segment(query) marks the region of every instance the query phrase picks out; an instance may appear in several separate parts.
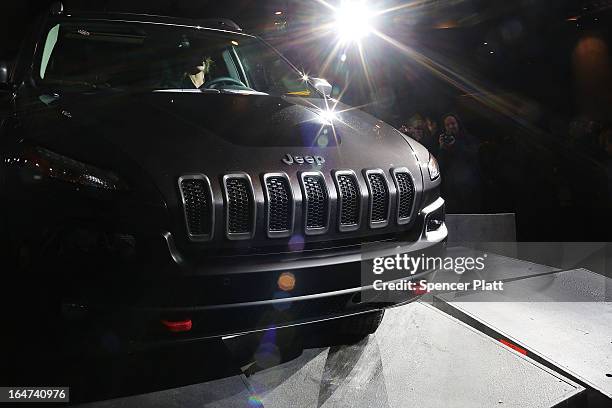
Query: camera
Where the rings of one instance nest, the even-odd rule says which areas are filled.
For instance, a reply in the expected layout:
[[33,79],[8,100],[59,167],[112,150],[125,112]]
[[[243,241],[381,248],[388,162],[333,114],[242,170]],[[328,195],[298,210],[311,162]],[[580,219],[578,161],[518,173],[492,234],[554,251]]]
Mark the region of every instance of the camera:
[[449,145],[450,145],[454,144],[456,140],[454,136],[444,133],[442,139],[444,144]]

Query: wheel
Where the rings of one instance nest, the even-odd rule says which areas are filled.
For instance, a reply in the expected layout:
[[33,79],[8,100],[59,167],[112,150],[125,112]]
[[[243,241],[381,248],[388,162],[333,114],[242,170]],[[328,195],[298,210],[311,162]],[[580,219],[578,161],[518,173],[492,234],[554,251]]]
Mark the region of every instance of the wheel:
[[382,321],[384,314],[384,310],[380,310],[363,314],[355,315],[324,322],[314,324],[308,332],[305,342],[310,348],[335,346],[339,345],[354,344],[359,342],[371,334],[375,333]]
[[336,322],[337,326],[337,333],[341,335],[352,337],[359,339],[364,338],[371,334],[374,334],[382,322],[384,315],[384,310],[380,310],[373,312],[351,316],[340,319]]

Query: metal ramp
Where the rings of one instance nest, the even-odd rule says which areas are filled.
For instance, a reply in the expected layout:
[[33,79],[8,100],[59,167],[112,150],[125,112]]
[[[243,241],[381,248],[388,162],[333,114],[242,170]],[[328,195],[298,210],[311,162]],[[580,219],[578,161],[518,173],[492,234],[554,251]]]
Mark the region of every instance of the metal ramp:
[[[589,406],[612,406],[612,280],[604,276],[582,269],[564,271],[554,271],[547,274],[508,281],[504,284],[505,292],[490,292],[448,293],[438,294],[433,298],[435,306],[493,338],[516,346],[532,359],[587,387]],[[514,260],[517,265],[523,262]]]
[[309,350],[299,358],[286,364],[257,373],[247,379],[249,384],[260,397],[264,407],[506,407],[532,407],[581,406],[584,388],[501,344],[427,304],[415,303],[406,306],[389,310],[377,334],[358,344],[329,349]]
[[415,303],[389,310],[376,334],[354,345],[307,349],[298,357],[287,362],[247,375],[243,374],[224,379],[168,390],[81,405],[90,408],[113,407],[283,407],[458,407],[580,407],[584,405],[584,388],[573,381],[507,347],[428,304]]

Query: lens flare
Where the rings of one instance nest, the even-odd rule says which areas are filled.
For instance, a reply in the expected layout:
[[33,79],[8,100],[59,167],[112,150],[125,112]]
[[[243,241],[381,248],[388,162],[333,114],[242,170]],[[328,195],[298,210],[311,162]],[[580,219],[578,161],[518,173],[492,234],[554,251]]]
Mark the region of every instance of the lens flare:
[[369,10],[364,0],[344,0],[336,11],[335,15],[336,21],[336,27],[341,41],[347,43],[354,42],[358,42],[371,33],[372,29],[372,20],[374,13]]
[[248,407],[253,408],[260,408],[264,406],[260,397],[256,395],[253,395],[248,398]]
[[337,113],[332,109],[333,110],[327,109],[322,109],[317,112],[323,121],[327,124],[332,124],[339,119]]
[[295,288],[296,283],[296,279],[294,275],[292,273],[288,272],[284,272],[279,276],[277,284],[278,284],[279,289],[286,292],[291,291]]
[[[441,79],[477,101],[491,107],[503,115],[508,117],[522,127],[532,131],[538,131],[530,123],[514,113],[516,109],[512,100],[497,95],[489,89],[486,84],[471,77],[465,69],[445,59],[435,50],[426,49],[419,51],[392,35],[386,33],[382,30],[383,22],[397,12],[407,13],[413,11],[417,12],[424,7],[429,7],[431,2],[427,0],[409,0],[387,8],[369,8],[365,0],[342,0],[338,6],[328,0],[313,0],[325,8],[325,12],[331,16],[328,23],[322,24],[315,29],[309,27],[300,33],[299,39],[292,42],[293,46],[326,38],[336,33],[338,41],[332,41],[324,52],[325,56],[316,77],[325,78],[331,65],[345,54],[349,45],[355,44],[367,84],[371,93],[375,88],[368,68],[372,63],[368,58],[363,38],[371,34],[371,43],[383,44],[396,49],[398,54],[408,58],[422,66]],[[339,94],[332,104],[337,105],[342,100],[350,85],[351,77],[347,75],[346,83],[339,90]],[[364,108],[375,103],[373,102],[334,112],[341,113]],[[351,125],[338,118],[338,122],[352,129]],[[489,55],[493,56],[498,53],[488,49]],[[483,45],[489,46],[491,41],[483,41]],[[318,108],[307,101],[315,110]],[[320,117],[327,115],[325,111]]]

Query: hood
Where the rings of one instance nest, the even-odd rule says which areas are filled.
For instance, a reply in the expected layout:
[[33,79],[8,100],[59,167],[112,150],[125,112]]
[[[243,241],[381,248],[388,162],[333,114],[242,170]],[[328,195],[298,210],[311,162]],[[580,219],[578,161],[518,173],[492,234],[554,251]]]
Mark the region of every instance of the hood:
[[[178,178],[185,175],[204,174],[212,181],[215,195],[221,196],[220,178],[225,174],[240,172],[249,174],[256,190],[260,189],[260,176],[266,173],[286,172],[297,184],[297,172],[317,170],[329,175],[334,170],[350,169],[360,174],[363,169],[383,169],[388,175],[389,168],[406,167],[415,175],[417,185],[421,185],[421,169],[416,158],[423,155],[420,145],[410,145],[400,132],[367,114],[340,104],[333,115],[326,113],[325,100],[259,95],[214,94],[178,91],[129,94],[115,92],[38,97],[42,109],[35,109],[25,122],[28,129],[24,137],[50,150],[99,167],[113,171],[132,185],[139,185],[143,176],[158,189],[170,210],[179,208]],[[307,156],[318,157],[316,162],[298,159]]]
[[187,173],[206,173],[221,174],[231,171],[279,171],[288,165],[282,161],[287,154],[295,156],[322,156],[328,169],[406,166],[413,158],[413,152],[401,134],[386,124],[361,111],[338,105],[334,115],[326,114],[325,100],[278,97],[263,95],[212,94],[187,92],[151,92],[136,95],[114,94],[69,95],[52,98],[46,108],[28,120],[32,128],[29,136],[50,149],[65,154],[75,154],[76,158],[104,165],[110,158],[103,156],[111,151],[127,156],[155,178],[164,175],[178,176]]

